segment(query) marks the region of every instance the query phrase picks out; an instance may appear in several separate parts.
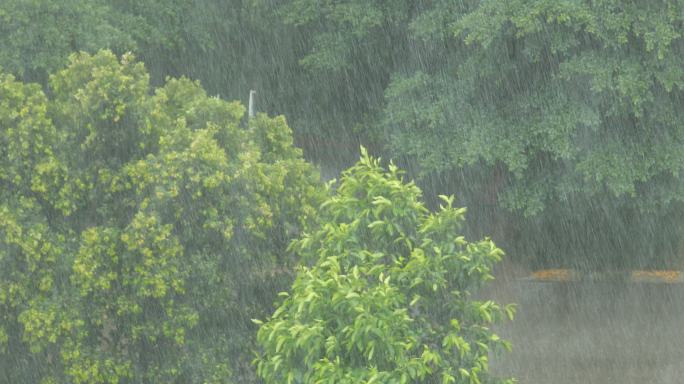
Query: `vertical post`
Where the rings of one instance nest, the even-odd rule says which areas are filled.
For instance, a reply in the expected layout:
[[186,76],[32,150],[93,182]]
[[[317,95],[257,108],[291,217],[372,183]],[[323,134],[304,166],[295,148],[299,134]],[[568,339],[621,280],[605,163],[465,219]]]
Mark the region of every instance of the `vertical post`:
[[249,98],[248,111],[248,116],[251,120],[255,115],[255,103],[256,91],[254,90],[250,90]]

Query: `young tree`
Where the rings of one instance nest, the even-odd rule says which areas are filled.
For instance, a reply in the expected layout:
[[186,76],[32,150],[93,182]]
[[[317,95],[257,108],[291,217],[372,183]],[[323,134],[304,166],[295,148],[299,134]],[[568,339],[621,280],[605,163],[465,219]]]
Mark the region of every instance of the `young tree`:
[[224,383],[231,380],[231,372],[243,382],[249,379],[247,351],[254,342],[250,317],[263,313],[289,279],[281,272],[294,261],[285,250],[290,240],[309,225],[323,192],[313,168],[303,161],[284,119],[260,115],[243,125],[244,108],[240,104],[207,96],[198,83],[185,79],[170,79],[153,93],[144,67],[127,54],[119,58],[106,50],[95,55],[73,54],[68,67],[50,76],[49,97],[37,85],[24,84],[5,74],[0,79],[0,307],[0,381],[18,382],[123,383],[176,382]]
[[459,235],[466,209],[452,207],[453,197],[442,196],[444,204],[438,212],[430,213],[421,202],[421,191],[415,184],[402,181],[402,172],[391,163],[387,171],[362,149],[361,161],[344,173],[335,194],[321,206],[320,227],[293,243],[291,248],[311,266],[301,267],[291,290],[273,314],[259,329],[258,341],[263,350],[256,360],[259,375],[268,383],[463,383],[500,382],[490,376],[487,362],[491,351],[510,346],[491,331],[491,327],[505,316],[512,318],[514,308],[473,298],[481,284],[492,278],[491,267],[504,254],[489,239],[471,243]]

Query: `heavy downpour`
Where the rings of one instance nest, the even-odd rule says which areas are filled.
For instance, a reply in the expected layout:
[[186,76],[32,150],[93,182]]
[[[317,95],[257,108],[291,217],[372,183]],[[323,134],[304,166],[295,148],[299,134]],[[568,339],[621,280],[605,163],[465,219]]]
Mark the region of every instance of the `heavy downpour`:
[[0,384],[277,384],[457,384],[684,383],[684,0],[0,0]]

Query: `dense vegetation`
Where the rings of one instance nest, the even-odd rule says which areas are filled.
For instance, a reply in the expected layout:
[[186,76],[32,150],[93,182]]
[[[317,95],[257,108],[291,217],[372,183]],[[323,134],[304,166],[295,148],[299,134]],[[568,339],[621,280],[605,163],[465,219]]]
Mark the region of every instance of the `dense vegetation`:
[[258,358],[258,373],[268,383],[508,383],[513,381],[495,379],[490,376],[488,361],[491,352],[510,347],[491,331],[491,327],[505,316],[512,318],[513,308],[500,306],[494,302],[474,300],[472,296],[483,282],[492,279],[491,267],[504,254],[488,239],[471,243],[460,236],[465,210],[452,207],[453,197],[442,196],[444,205],[431,214],[421,201],[421,191],[413,182],[405,183],[396,165],[390,164],[388,170],[381,168],[378,161],[363,153],[360,161],[344,173],[335,194],[321,205],[320,219],[323,225],[292,244],[295,253],[313,266],[300,268],[292,289],[270,319],[259,330],[258,339],[265,352]]
[[[258,369],[265,382],[281,382],[283,377],[294,377],[295,383],[325,378],[331,382],[367,380],[448,380],[488,377],[488,348],[504,344],[488,328],[506,311],[492,302],[473,301],[470,294],[491,277],[491,266],[503,253],[488,240],[470,244],[458,235],[464,212],[449,205],[431,215],[419,200],[421,191],[412,183],[404,184],[394,164],[387,174],[366,154],[357,166],[346,172],[334,197],[322,204],[326,191],[311,166],[302,159],[284,119],[262,115],[243,121],[244,107],[207,95],[196,81],[169,78],[161,88],[151,89],[146,69],[129,54],[119,58],[109,51],[71,55],[67,67],[50,76],[46,90],[3,73],[0,78],[0,187],[0,364],[3,381],[21,383],[204,383],[251,382],[256,379],[250,364],[255,346],[256,327],[249,319],[266,317],[277,294],[291,282],[290,272],[299,261],[316,264],[310,271],[304,268],[295,284],[294,301],[285,301],[293,317],[275,318],[261,328],[260,338],[266,354]],[[326,325],[325,318],[339,322],[331,332],[340,341],[312,336]],[[320,367],[322,344],[338,366]],[[287,348],[288,364],[280,364],[280,348]],[[303,347],[309,357],[298,361]],[[285,317],[287,306],[276,310]],[[333,279],[341,285],[328,286]]]
[[364,83],[368,63],[372,63],[384,97],[373,92],[376,114],[369,123],[376,135],[394,156],[407,156],[406,161],[424,176],[424,184],[451,192],[458,190],[481,217],[486,216],[487,207],[496,204],[490,226],[502,226],[500,236],[519,255],[556,258],[552,263],[579,264],[596,260],[607,267],[662,264],[677,253],[681,210],[684,131],[683,97],[684,81],[682,26],[684,22],[684,2],[677,0],[660,2],[599,0],[588,1],[398,1],[341,1],[318,6],[315,0],[291,0],[284,8],[286,22],[316,31],[302,63],[315,72],[356,74],[357,91],[364,95],[371,91]]
[[684,117],[681,108],[684,71],[679,59],[684,52],[684,4],[683,0],[649,1],[584,0],[580,1],[525,0],[515,1],[385,1],[347,0],[332,2],[304,0],[101,1],[93,1],[84,6],[75,1],[9,0],[1,4],[0,66],[23,79],[46,83],[47,73],[56,68],[71,51],[106,47],[120,53],[132,49],[150,68],[154,84],[161,85],[166,75],[185,75],[202,80],[209,94],[244,100],[250,89],[258,89],[260,109],[288,116],[306,156],[336,173],[355,159],[359,141],[400,161],[429,193],[457,193],[479,219],[467,229],[472,234],[490,232],[518,258],[579,265],[593,259],[607,267],[668,265],[681,247],[677,240],[684,197],[681,179]]
[[[454,233],[477,239],[489,234],[518,261],[555,266],[617,269],[671,266],[679,262],[684,226],[684,65],[684,0],[512,0],[508,1],[382,0],[91,0],[5,0],[0,5],[0,380],[11,382],[215,382],[255,380],[249,352],[256,347],[254,318],[267,319],[277,292],[292,284],[294,266],[304,262],[290,295],[261,330],[259,371],[265,379],[315,377],[329,373],[352,380],[363,377],[424,379],[456,368],[471,370],[487,348],[476,348],[456,362],[445,357],[454,352],[440,343],[425,350],[413,341],[448,337],[450,330],[432,326],[457,317],[463,329],[484,324],[467,316],[469,283],[446,278],[463,265],[451,265],[451,237],[420,229],[440,216]],[[385,341],[412,345],[407,351],[371,350],[371,337],[354,346],[341,323],[316,328],[334,341],[281,344],[263,337],[278,324],[290,326],[305,304],[322,313],[302,318],[313,325],[335,296],[350,288],[372,296],[384,289],[393,292],[371,312],[378,318],[397,310],[397,334],[382,336]],[[417,186],[402,184],[395,170],[384,174],[367,155],[345,176],[337,191],[326,192],[305,157],[334,175],[357,160],[359,144],[395,159],[427,194],[421,204]],[[417,288],[405,285],[407,275],[428,272],[439,288],[421,295],[424,306],[445,296],[455,283],[464,295],[433,318],[410,302]],[[407,211],[382,211],[391,225],[379,224],[360,214],[384,207],[382,200],[360,200],[348,191],[376,196],[383,187],[406,195],[390,198],[413,207]],[[247,121],[240,102],[255,88],[259,110],[288,117],[293,133],[282,117],[258,116]],[[460,226],[462,211],[440,206],[439,194],[457,195],[474,219]],[[442,253],[419,267],[409,262],[413,254],[434,252],[422,242],[434,242]],[[305,347],[310,359],[339,356],[339,364],[322,368],[309,360],[295,361]],[[339,315],[348,320],[357,315],[345,293]],[[488,343],[493,335],[486,332],[465,341]],[[290,353],[288,364],[275,363],[282,347]],[[496,256],[479,263],[484,278]],[[401,333],[408,317],[422,324]],[[460,244],[477,252],[491,243]],[[360,347],[368,362],[349,358]],[[329,278],[341,283],[336,288],[319,284]],[[327,192],[334,195],[320,211]],[[356,267],[363,278],[346,273]],[[323,290],[307,302],[313,288]],[[372,257],[382,252],[384,265]]]
[[118,60],[110,51],[93,55],[71,55],[69,66],[51,76],[47,94],[38,85],[19,82],[10,75],[0,76],[0,347],[0,381],[11,383],[129,383],[185,382],[224,383],[232,372],[237,379],[249,373],[255,328],[249,318],[265,316],[277,294],[290,280],[286,274],[294,261],[285,251],[289,241],[310,224],[324,193],[314,169],[302,160],[300,151],[292,146],[291,133],[283,118],[255,117],[243,128],[243,106],[207,96],[198,84],[186,79],[171,79],[152,93],[144,66],[127,55]]

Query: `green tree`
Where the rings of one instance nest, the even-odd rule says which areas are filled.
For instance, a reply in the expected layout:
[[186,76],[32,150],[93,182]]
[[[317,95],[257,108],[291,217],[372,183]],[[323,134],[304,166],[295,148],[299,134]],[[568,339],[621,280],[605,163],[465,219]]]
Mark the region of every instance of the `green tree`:
[[387,91],[386,128],[394,150],[412,153],[428,172],[470,167],[491,169],[489,179],[499,179],[498,184],[479,186],[479,190],[490,188],[500,204],[527,217],[546,211],[526,223],[532,249],[522,250],[554,255],[557,263],[626,266],[662,264],[677,254],[677,229],[684,196],[681,183],[684,116],[680,107],[684,86],[684,72],[678,58],[684,51],[684,41],[680,32],[684,16],[684,3],[678,0],[655,3],[647,1],[537,1],[473,2],[449,10],[440,5],[413,23],[417,39],[455,44],[457,49],[443,54],[438,66],[415,68],[415,74],[397,77]]
[[335,193],[321,206],[319,227],[292,243],[292,249],[311,266],[301,267],[291,290],[270,318],[259,328],[258,339],[262,352],[256,360],[259,375],[268,383],[405,383],[409,382],[446,383],[512,382],[491,377],[488,368],[489,352],[510,346],[491,331],[491,326],[507,316],[513,318],[513,307],[473,299],[479,287],[492,278],[491,267],[504,253],[488,239],[471,243],[459,235],[466,210],[452,207],[453,197],[441,196],[444,204],[438,212],[430,213],[421,201],[421,191],[416,185],[402,181],[402,172],[391,163],[386,171],[362,149],[361,160],[343,174]]
[[286,250],[288,242],[310,224],[323,193],[314,169],[303,161],[284,119],[261,115],[243,124],[244,108],[238,103],[207,96],[198,83],[185,79],[168,79],[163,87],[152,90],[146,69],[128,54],[119,59],[109,51],[71,56],[68,67],[50,76],[48,97],[37,84],[25,84],[4,73],[0,79],[0,290],[0,379],[9,382],[131,383],[172,382],[219,383],[250,380],[249,357],[245,353],[255,341],[250,318],[266,312],[276,293],[290,281],[286,272],[294,260]]
[[[397,77],[388,90],[387,124],[394,148],[415,154],[429,171],[455,166],[460,167],[482,161],[493,166],[499,161],[508,174],[510,186],[500,198],[505,205],[534,214],[547,203],[579,192],[594,194],[606,191],[618,198],[624,196],[639,197],[645,205],[682,200],[681,188],[671,184],[681,168],[680,158],[684,119],[679,107],[684,86],[684,71],[678,59],[684,47],[679,29],[684,19],[684,3],[675,0],[657,4],[647,1],[536,1],[472,2],[450,10],[437,4],[431,12],[416,18],[412,25],[417,39],[450,39],[460,48],[452,53],[445,52],[439,66],[416,68],[412,75]],[[441,18],[426,17],[439,11]]]
[[[0,3],[0,66],[24,81],[35,81],[47,86],[48,74],[60,67],[71,52],[82,51],[93,53],[100,49],[110,49],[116,53],[131,51],[147,65],[153,86],[162,86],[166,76],[184,76],[200,80],[209,94],[229,99],[245,99],[252,88],[258,91],[258,110],[276,114],[285,114],[297,129],[296,138],[306,149],[307,156],[325,160],[336,169],[338,160],[351,164],[355,159],[359,139],[367,137],[365,127],[375,115],[374,110],[383,99],[382,91],[386,87],[391,70],[374,63],[386,61],[386,49],[365,49],[352,55],[358,68],[340,71],[305,58],[301,66],[299,61],[316,43],[320,29],[303,25],[296,19],[297,9],[288,7],[279,0],[199,0],[191,2],[180,0],[156,1],[96,0],[83,4],[77,1],[31,0],[7,0]],[[385,37],[379,33],[376,48],[383,48]],[[358,7],[342,18],[348,19],[358,16]],[[391,20],[380,21],[383,28],[392,27]],[[379,20],[371,20],[365,24],[375,26]],[[393,43],[394,47],[405,46],[398,41]],[[374,52],[384,53],[376,58]]]
[[683,189],[680,183],[683,72],[677,60],[682,55],[682,1],[551,0],[481,1],[418,1],[346,0],[331,2],[308,0],[91,1],[11,0],[0,2],[0,66],[20,78],[47,84],[47,75],[74,50],[109,48],[119,53],[130,49],[147,63],[153,85],[163,85],[166,75],[200,78],[209,93],[228,99],[246,98],[250,89],[258,90],[258,110],[287,115],[296,128],[293,136],[308,158],[321,162],[334,173],[355,160],[359,141],[390,154],[435,194],[456,192],[479,218],[477,229],[469,222],[468,231],[491,234],[513,254],[554,254],[554,263],[580,264],[599,253],[608,264],[621,263],[625,254],[637,255],[628,264],[651,265],[664,264],[663,254],[675,255],[681,246],[670,228],[682,226]]
[[132,36],[119,27],[106,1],[97,0],[85,2],[74,0],[57,1],[47,0],[7,0],[0,4],[0,55],[0,67],[24,80],[47,82],[48,73],[61,67],[71,53],[82,50],[92,52],[102,48],[110,48],[118,51],[132,49],[136,46]]
[[[384,90],[384,104],[376,106],[375,126],[395,158],[404,158],[428,187],[459,192],[481,218],[495,204],[515,214],[498,211],[494,220],[516,223],[505,230],[508,246],[527,244],[515,253],[560,253],[554,262],[580,264],[602,253],[612,266],[626,255],[633,255],[630,264],[655,264],[663,253],[672,255],[677,242],[671,228],[679,225],[684,197],[681,174],[684,118],[681,107],[684,87],[684,72],[679,59],[684,52],[681,29],[684,18],[684,1],[672,0],[662,2],[598,0],[574,1],[533,0],[452,2],[448,1],[387,2],[347,0],[317,8],[315,0],[291,0],[289,17],[310,28],[324,26],[312,33],[314,42],[304,60],[305,65],[328,63],[334,70],[364,74],[353,53],[370,51],[376,65],[392,76]],[[393,41],[408,45],[410,49],[397,48]],[[511,227],[525,228],[516,233]]]

